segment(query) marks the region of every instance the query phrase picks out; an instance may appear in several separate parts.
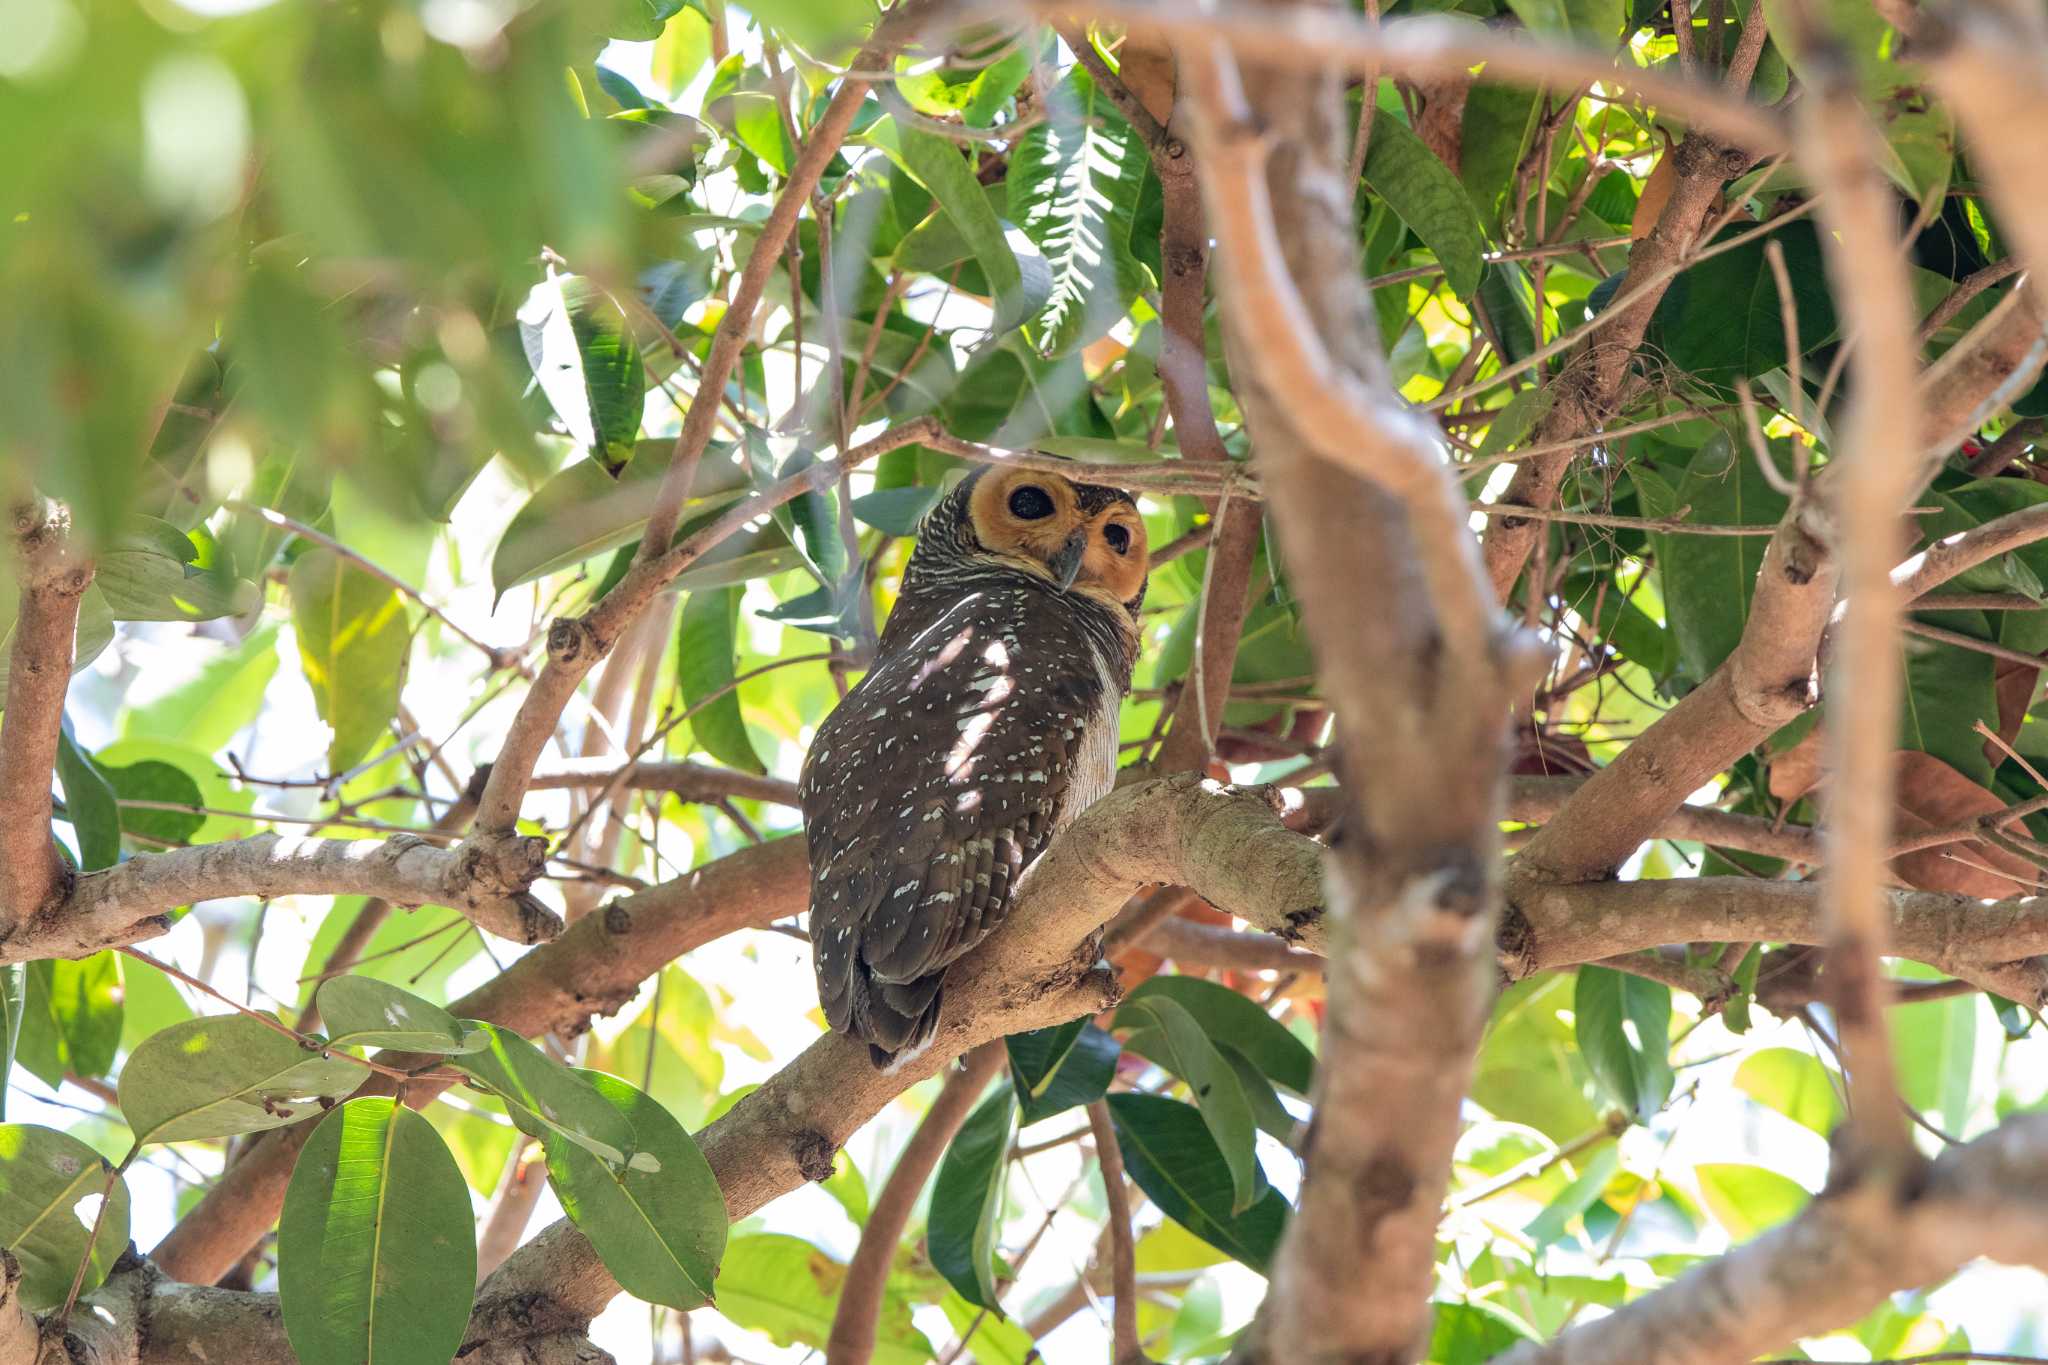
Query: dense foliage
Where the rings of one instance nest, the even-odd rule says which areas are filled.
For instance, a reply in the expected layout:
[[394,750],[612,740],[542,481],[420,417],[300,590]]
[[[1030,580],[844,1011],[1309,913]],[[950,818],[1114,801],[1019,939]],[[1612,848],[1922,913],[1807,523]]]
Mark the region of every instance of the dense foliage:
[[[55,777],[63,857],[81,871],[270,830],[379,842],[412,831],[443,844],[546,655],[549,618],[587,612],[626,578],[692,401],[716,404],[678,537],[894,424],[928,414],[954,440],[905,445],[754,518],[695,560],[564,714],[521,829],[550,839],[540,897],[572,919],[798,828],[788,781],[885,619],[920,516],[964,465],[958,442],[1120,466],[1156,549],[1146,645],[1122,719],[1125,760],[1152,761],[1201,648],[1217,495],[1257,497],[1227,318],[1211,307],[1204,384],[1228,464],[1207,461],[1161,382],[1170,192],[1153,163],[1172,106],[1160,48],[1027,19],[945,35],[887,58],[776,256],[722,392],[698,386],[772,212],[875,17],[865,0],[354,0],[346,5],[0,0],[0,481],[61,503],[91,565]],[[675,1312],[611,1312],[597,1338],[623,1359],[675,1359],[715,1338],[748,1359],[798,1360],[825,1343],[849,1259],[925,1090],[889,1110],[818,1189],[736,1224],[693,1134],[726,1112],[821,1028],[809,985],[798,905],[667,965],[591,1031],[531,1040],[461,1008],[516,955],[451,908],[402,912],[362,895],[252,897],[181,909],[161,941],[0,967],[0,1242],[22,1264],[22,1301],[39,1312],[90,1294],[189,1211],[249,1136],[311,1119],[273,1237],[231,1282],[277,1290],[291,1347],[306,1363],[446,1361],[465,1340],[477,1222],[541,1175],[612,1274],[636,1298]],[[1116,952],[1127,994],[1113,1014],[1008,1039],[1006,1073],[977,1102],[883,1288],[875,1359],[1098,1358],[1109,1340],[1105,1199],[1083,1105],[1106,1098],[1121,1163],[1137,1190],[1138,1329],[1157,1360],[1213,1360],[1249,1322],[1300,1185],[1295,1141],[1313,1094],[1324,989],[1316,966],[1147,949],[1140,935]],[[1810,949],[1701,942],[1509,985],[1495,1005],[1441,1228],[1432,1361],[1467,1365],[1625,1302],[1794,1215],[1819,1187],[1843,1108],[1838,1060]],[[1794,161],[1756,160],[1717,195],[1577,452],[1511,609],[1558,647],[1557,664],[1515,720],[1513,770],[1530,807],[1605,764],[1717,670],[1742,640],[1764,547],[1811,468],[1826,468],[1850,390],[1810,182]],[[1357,239],[1393,388],[1434,418],[1484,528],[1511,464],[1554,440],[1639,243],[1652,237],[1689,127],[1616,83],[1541,87],[1478,77],[1355,83]],[[1902,833],[2029,805],[1975,838],[1915,851],[1892,865],[1899,884],[1993,899],[2033,889],[2048,840],[2048,726],[2030,714],[2048,653],[2048,541],[1954,578],[1907,636],[1905,723],[1898,739]],[[1944,105],[1897,34],[1861,0],[1832,1],[1887,144],[1925,358],[1954,346],[2019,276]],[[1902,1088],[1931,1146],[2043,1104],[2042,1041],[2029,1003],[1958,990],[1936,971],[1890,1012]],[[1290,788],[1329,786],[1340,763],[1298,600],[1262,538],[1215,747],[1215,773]],[[1622,67],[1713,72],[1732,61],[1754,1],[1668,7],[1659,0],[1396,0],[1385,17],[1442,13],[1609,52]],[[1812,1355],[2046,1349],[2041,1279],[1969,1271],[1948,1289],[1896,1298]],[[2048,466],[2030,462],[2048,392],[2028,383],[1979,412],[1902,532],[1915,546],[2048,500]],[[1751,826],[1809,831],[1825,797],[1816,729],[1826,702],[1735,762],[1697,797]],[[1817,862],[1683,838],[1644,843],[1626,877],[1805,879]],[[1746,96],[1759,106],[1798,100],[1810,57],[1766,4],[1771,32]],[[624,758],[704,763],[695,790],[665,792],[619,776]],[[1137,125],[1089,66],[1168,99]],[[416,1113],[390,1094],[429,1076],[446,1098]],[[1187,921],[1230,929],[1230,916],[1177,902]]]

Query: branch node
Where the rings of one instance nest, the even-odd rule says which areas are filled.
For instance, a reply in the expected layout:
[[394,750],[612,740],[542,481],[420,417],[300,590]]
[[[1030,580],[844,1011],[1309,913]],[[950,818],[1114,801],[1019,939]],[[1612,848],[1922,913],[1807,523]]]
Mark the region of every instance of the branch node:
[[607,652],[607,647],[584,618],[559,617],[552,621],[548,630],[546,646],[550,662],[562,665],[593,664]]

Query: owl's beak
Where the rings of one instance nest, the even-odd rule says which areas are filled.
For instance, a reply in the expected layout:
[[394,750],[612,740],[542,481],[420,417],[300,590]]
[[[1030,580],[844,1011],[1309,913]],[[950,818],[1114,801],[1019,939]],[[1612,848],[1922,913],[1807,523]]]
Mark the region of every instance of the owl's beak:
[[1068,537],[1059,550],[1048,562],[1048,566],[1059,589],[1064,591],[1071,587],[1081,568],[1087,544],[1086,530],[1077,530]]

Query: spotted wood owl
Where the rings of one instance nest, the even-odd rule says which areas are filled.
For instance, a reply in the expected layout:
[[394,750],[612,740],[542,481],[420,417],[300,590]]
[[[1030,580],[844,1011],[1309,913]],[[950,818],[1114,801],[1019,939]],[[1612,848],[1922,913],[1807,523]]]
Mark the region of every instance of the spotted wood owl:
[[937,1023],[944,971],[996,928],[1008,913],[1018,877],[1058,830],[1113,786],[1118,752],[1118,711],[1132,676],[1149,561],[1145,528],[1131,494],[1042,472],[997,466],[978,469],[937,502],[923,520],[898,600],[879,640],[875,665],[819,726],[799,786],[811,864],[810,933],[821,1004],[832,1028],[868,1043],[877,1067],[924,1045]]

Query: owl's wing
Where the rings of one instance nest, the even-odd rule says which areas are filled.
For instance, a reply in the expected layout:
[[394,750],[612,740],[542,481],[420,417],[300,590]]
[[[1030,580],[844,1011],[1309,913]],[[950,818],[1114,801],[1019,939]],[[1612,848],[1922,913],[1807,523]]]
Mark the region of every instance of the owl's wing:
[[943,968],[985,938],[1008,912],[1013,882],[1063,822],[1084,726],[1100,699],[1080,659],[1047,661],[1045,651],[1021,645],[1015,632],[949,612],[908,647],[883,659],[822,725],[805,766],[801,788],[812,866],[811,931],[822,1005],[834,1028],[872,1037],[868,1029],[848,1026],[875,1004],[914,1023],[935,997]]

